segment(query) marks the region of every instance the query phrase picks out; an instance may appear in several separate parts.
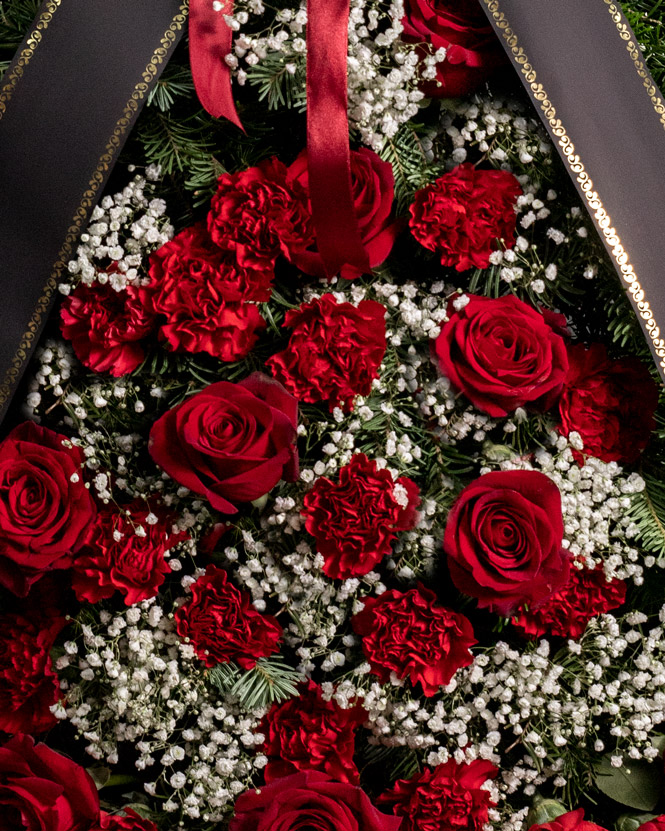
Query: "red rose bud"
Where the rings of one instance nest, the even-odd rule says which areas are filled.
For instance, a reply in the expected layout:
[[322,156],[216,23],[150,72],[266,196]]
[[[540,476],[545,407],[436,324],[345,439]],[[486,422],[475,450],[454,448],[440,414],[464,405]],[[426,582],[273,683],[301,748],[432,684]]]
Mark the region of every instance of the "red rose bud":
[[259,726],[258,731],[266,736],[265,744],[258,750],[270,759],[264,771],[266,783],[299,771],[316,770],[327,774],[337,781],[358,784],[359,772],[353,760],[355,731],[368,717],[360,705],[343,710],[334,700],[324,701],[320,685],[309,679],[298,697],[273,706]]
[[[351,175],[353,203],[360,239],[367,253],[371,268],[380,265],[389,255],[396,237],[402,226],[391,217],[394,194],[394,178],[391,164],[383,161],[370,149],[362,148],[358,151],[351,151]],[[321,277],[325,276],[325,269],[316,247],[313,231],[307,249],[297,248],[288,258],[304,273]],[[288,169],[289,181],[298,183],[309,196],[309,179],[307,161],[307,152],[305,149]],[[343,265],[339,275],[346,280],[360,276],[360,270],[350,265]]]
[[58,635],[67,623],[65,618],[37,609],[32,603],[30,608],[25,610],[25,616],[20,614],[6,614],[0,616],[0,629],[2,640],[0,648],[0,731],[8,733],[41,733],[55,725],[57,721],[49,708],[61,699],[58,677],[52,667],[50,652]]
[[568,366],[565,340],[549,325],[547,318],[527,304],[512,295],[496,299],[467,295],[469,301],[458,311],[453,311],[432,346],[432,355],[442,374],[479,409],[494,417],[506,416],[520,406],[546,410],[555,404],[562,390]]
[[383,795],[378,804],[391,805],[395,814],[404,818],[399,831],[441,831],[445,829],[458,829],[466,831],[483,831],[488,821],[488,809],[495,804],[489,792],[482,787],[487,781],[496,778],[498,770],[490,761],[478,760],[461,764],[451,760],[432,769],[427,767],[407,780],[398,780],[391,791]]
[[117,292],[108,284],[93,283],[90,287],[81,282],[64,301],[61,310],[61,330],[65,339],[69,340],[78,359],[87,367],[95,372],[108,372],[116,378],[134,371],[145,360],[145,352],[142,342],[155,328],[154,316],[145,306],[138,289],[132,286]]
[[227,571],[210,564],[203,575],[191,587],[192,598],[177,610],[175,617],[178,634],[192,644],[199,658],[210,668],[219,663],[235,662],[245,669],[252,669],[258,659],[278,651],[283,628],[273,616],[260,614],[254,607],[249,592],[240,591],[227,581]]
[[386,591],[378,597],[364,598],[364,608],[351,620],[354,631],[362,637],[363,651],[374,672],[384,684],[393,672],[400,678],[409,678],[412,685],[421,684],[425,696],[430,697],[438,693],[440,687],[448,684],[458,669],[470,665],[474,659],[469,648],[476,644],[471,624],[467,618],[438,604],[433,592],[421,586],[406,592],[394,590]]
[[311,220],[305,192],[296,182],[289,181],[286,166],[274,158],[240,173],[222,175],[219,180],[217,193],[213,196],[207,220],[207,226],[213,242],[222,249],[233,253],[240,267],[262,271],[273,268],[278,254],[288,256],[308,246],[312,237]]
[[398,831],[401,822],[398,818],[384,814],[374,807],[369,798],[359,787],[346,783],[336,782],[325,774],[314,770],[295,774],[272,782],[256,790],[248,790],[239,796],[235,805],[235,816],[230,820],[229,831],[304,831],[309,828],[321,831]]
[[142,301],[151,312],[158,317],[160,335],[171,350],[194,353],[205,352],[224,361],[235,361],[244,358],[254,346],[260,332],[266,325],[253,301],[267,301],[272,293],[273,268],[254,270],[237,265],[233,252],[223,250],[212,243],[204,224],[199,224],[183,231],[150,256],[150,284],[140,290]]
[[[126,605],[130,606],[157,595],[158,591],[170,569],[164,553],[187,537],[185,533],[172,533],[172,517],[165,515],[155,504],[147,503],[141,499],[137,499],[120,511],[114,506],[101,509],[86,541],[73,563],[72,576],[72,586],[78,599],[96,603],[102,599],[111,597],[117,590],[123,593]],[[144,533],[140,535],[135,532],[141,527]]]
[[255,373],[238,383],[218,382],[200,391],[164,414],[151,428],[149,449],[153,460],[180,484],[207,498],[213,508],[223,513],[232,514],[237,512],[237,504],[251,502],[265,495],[283,478],[294,482],[298,475],[298,460],[296,444],[297,418],[297,401],[281,384],[260,373]]
[[565,813],[553,820],[545,823],[531,826],[530,831],[607,831],[604,828],[590,821],[584,820],[584,809],[581,808],[576,810]]
[[447,51],[445,61],[437,66],[437,81],[425,85],[426,94],[433,97],[459,97],[473,91],[489,77],[495,69],[506,62],[503,50],[478,0],[404,0],[403,39],[407,42],[420,42],[430,45],[433,51],[443,48]]
[[410,208],[411,217],[409,223],[413,236],[423,247],[440,254],[442,265],[462,271],[472,268],[488,268],[491,252],[498,249],[497,239],[505,250],[514,247],[516,222],[515,203],[522,190],[516,178],[508,171],[476,169],[471,163],[464,163],[442,176],[432,184],[417,192]]
[[26,421],[14,429],[0,445],[0,583],[19,596],[25,596],[30,586],[51,570],[69,568],[96,514],[96,507],[85,484],[83,473],[84,458],[80,448],[70,446],[68,437]]
[[41,743],[36,744],[31,736],[21,734],[10,739],[0,750],[0,814],[5,828],[31,831],[92,831],[98,827],[100,815],[99,799],[96,786],[84,768]]
[[563,523],[560,493],[555,483],[545,475],[536,471],[501,471],[485,474],[463,489],[450,511],[445,531],[444,547],[453,584],[465,595],[476,598],[479,606],[506,615],[513,613],[517,607],[525,605],[536,608],[568,582],[569,560],[562,547]]
[[567,584],[537,607],[529,610],[520,609],[512,620],[513,625],[529,636],[535,638],[545,635],[576,639],[582,636],[590,620],[622,605],[625,600],[626,585],[623,580],[616,579],[609,581],[605,578],[602,564],[593,569],[571,567]]
[[[569,368],[559,406],[561,420],[560,431],[565,437],[575,430],[580,434],[583,444],[583,454],[592,456],[606,462],[634,463],[648,443],[651,432],[656,426],[654,415],[658,400],[658,388],[646,365],[631,356],[615,360],[609,358],[605,346],[593,343],[588,349],[581,345],[570,346],[568,350]],[[581,462],[584,455],[574,450],[575,458]]]
[[325,402],[331,411],[338,406],[349,412],[352,408],[355,395],[369,395],[386,350],[385,324],[385,307],[372,300],[361,301],[357,307],[348,302],[338,303],[332,294],[327,294],[286,313],[284,326],[293,330],[287,348],[266,361],[275,377],[301,401],[312,403]]
[[337,484],[324,477],[319,478],[304,499],[303,515],[306,519],[306,530],[315,537],[318,551],[325,559],[323,570],[328,577],[343,579],[362,576],[368,573],[386,556],[392,552],[392,543],[397,537],[397,532],[413,528],[418,520],[416,509],[420,501],[418,486],[405,476],[395,481],[388,469],[381,469],[363,454],[355,454],[347,465],[341,468]]

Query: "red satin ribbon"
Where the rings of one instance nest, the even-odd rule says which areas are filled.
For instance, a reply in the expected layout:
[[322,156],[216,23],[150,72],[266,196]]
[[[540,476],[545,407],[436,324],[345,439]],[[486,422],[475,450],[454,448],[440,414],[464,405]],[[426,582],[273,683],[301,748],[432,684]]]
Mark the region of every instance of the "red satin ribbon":
[[190,58],[191,69],[198,97],[202,105],[209,113],[218,118],[225,118],[244,130],[236,109],[232,94],[230,69],[223,58],[231,52],[233,33],[224,20],[224,14],[233,14],[233,0],[225,0],[223,11],[214,11],[211,0],[190,0],[189,24]]
[[308,0],[307,47],[307,150],[310,197],[318,250],[322,258],[327,276],[334,276],[344,264],[353,265],[365,272],[370,270],[368,256],[361,242],[353,204],[350,158],[347,90],[348,21],[350,4],[349,0]]

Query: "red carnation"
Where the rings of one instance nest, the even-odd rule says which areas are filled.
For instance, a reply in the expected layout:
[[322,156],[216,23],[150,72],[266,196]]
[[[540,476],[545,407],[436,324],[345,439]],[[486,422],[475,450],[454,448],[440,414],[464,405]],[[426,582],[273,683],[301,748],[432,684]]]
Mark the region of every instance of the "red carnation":
[[417,521],[416,509],[419,503],[419,488],[408,477],[400,477],[396,482],[387,469],[381,469],[363,454],[355,454],[347,465],[340,470],[338,484],[321,476],[305,497],[303,515],[306,519],[306,530],[316,538],[317,550],[325,558],[324,573],[330,577],[343,579],[365,575],[390,553],[398,532],[413,528]]
[[128,606],[155,596],[171,569],[164,555],[171,548],[187,536],[182,533],[174,533],[172,529],[172,518],[164,515],[158,507],[139,498],[123,509],[107,507],[101,510],[84,546],[74,561],[72,575],[72,584],[78,599],[95,603],[104,598],[109,598],[117,591],[122,591]]
[[450,512],[445,530],[444,547],[453,584],[465,595],[477,598],[479,606],[507,615],[523,604],[539,605],[567,582],[570,563],[562,547],[563,523],[560,493],[555,483],[545,475],[536,471],[500,471],[483,475],[463,489]]
[[490,254],[499,247],[497,239],[505,250],[512,248],[515,242],[516,213],[515,203],[522,190],[514,175],[506,171],[478,169],[470,163],[464,163],[442,176],[432,184],[417,192],[410,208],[411,217],[408,223],[415,238],[426,248],[440,254],[442,265],[462,271],[473,267],[483,269],[488,267]]
[[307,247],[312,239],[311,221],[305,192],[297,182],[289,181],[287,168],[274,157],[240,173],[222,175],[218,182],[218,190],[212,199],[207,224],[213,242],[223,250],[233,252],[240,267],[262,271],[271,270],[279,253],[287,256]]
[[[607,462],[634,463],[649,441],[651,431],[655,428],[654,414],[658,401],[658,389],[646,365],[631,356],[615,360],[609,358],[603,344],[593,344],[588,349],[579,344],[569,347],[568,352],[570,366],[559,405],[561,420],[560,432],[565,436],[576,430],[583,440],[583,453]],[[582,454],[574,452],[578,461],[582,461]]]
[[331,411],[338,405],[349,412],[353,407],[353,398],[357,395],[368,396],[384,355],[386,347],[385,326],[385,307],[372,300],[361,301],[357,307],[347,302],[339,303],[330,293],[286,313],[284,326],[293,330],[287,348],[266,361],[273,373],[298,399],[310,403],[327,402]]
[[100,830],[105,831],[158,831],[157,827],[154,822],[141,816],[129,807],[123,808],[123,816],[110,814],[102,812],[101,817]]
[[[529,831],[607,831],[604,828],[590,821],[584,820],[584,809],[580,808],[579,809],[565,813],[555,819],[543,824],[536,824],[530,827]],[[640,830],[646,826],[641,826]]]
[[[371,268],[380,265],[389,255],[402,224],[391,219],[394,196],[394,177],[391,164],[383,161],[376,153],[366,148],[362,148],[358,151],[351,151],[351,176],[353,204],[361,242],[365,249]],[[305,273],[325,277],[325,271],[313,234],[307,251],[300,247],[288,258]],[[306,149],[288,169],[289,181],[298,183],[309,194],[309,179]],[[339,275],[346,280],[360,276],[361,270],[351,265],[343,265]]]
[[405,817],[399,831],[441,831],[445,829],[464,831],[482,831],[488,820],[488,808],[494,804],[488,791],[481,786],[498,775],[498,769],[489,761],[479,760],[459,764],[452,759],[432,769],[427,767],[407,780],[398,780],[391,791],[383,795],[379,800],[380,804],[392,805],[394,814]]
[[324,701],[320,685],[309,680],[299,696],[283,703],[274,705],[260,725],[258,731],[266,736],[266,740],[260,751],[270,758],[264,772],[267,783],[298,771],[313,770],[324,772],[337,781],[358,784],[359,772],[353,760],[355,729],[366,720],[366,712],[359,706],[343,710],[334,700]]
[[214,245],[204,225],[200,224],[186,229],[151,255],[150,275],[151,283],[140,291],[143,301],[153,314],[159,315],[160,334],[173,351],[205,352],[224,361],[237,361],[249,353],[265,323],[253,301],[267,301],[271,294],[272,269],[252,270],[238,265],[233,254]]
[[317,771],[306,771],[282,778],[256,790],[250,789],[241,794],[235,803],[235,816],[230,820],[229,831],[304,831],[309,828],[318,831],[398,831],[401,822],[396,818],[382,813],[375,808],[363,790],[356,786],[335,781],[325,774]]
[[154,461],[178,482],[196,493],[204,495],[215,509],[228,514],[237,513],[237,503],[252,502],[269,492],[280,480],[295,481],[298,475],[298,459],[296,443],[297,419],[297,400],[276,381],[258,372],[237,383],[223,381],[210,385],[167,412],[153,425],[150,435],[149,451]]
[[73,447],[67,437],[28,421],[13,429],[0,445],[0,583],[18,595],[25,596],[30,586],[50,570],[70,568],[74,555],[82,545],[90,523],[94,521],[96,509],[83,477],[84,456],[78,447]]
[[155,328],[154,316],[145,306],[139,290],[132,286],[117,292],[109,283],[101,284],[96,282],[89,286],[80,283],[64,301],[61,310],[61,330],[64,337],[71,342],[76,355],[84,365],[95,372],[108,372],[116,378],[134,371],[145,359],[145,351],[142,342]]
[[227,581],[227,571],[210,564],[203,575],[191,587],[192,597],[175,613],[178,635],[192,643],[199,658],[209,667],[222,663],[234,661],[244,669],[252,669],[258,659],[278,651],[282,628],[274,617],[259,613],[252,604],[250,593],[241,591]]
[[478,0],[405,0],[404,5],[405,14],[402,23],[404,28],[403,39],[407,42],[419,42],[430,45],[433,50],[446,49],[446,60],[437,66],[437,81],[425,84],[425,91],[429,96],[450,97],[463,96],[474,90],[488,78],[496,68],[505,63],[505,57],[500,44]]
[[21,734],[13,737],[0,749],[0,812],[3,828],[27,831],[92,831],[99,827],[100,810],[97,789],[92,779],[84,768],[41,743],[35,744],[34,738]]
[[560,324],[555,315],[546,317],[513,295],[495,299],[469,295],[468,303],[460,310],[451,314],[432,347],[433,358],[442,372],[476,407],[494,417],[506,416],[518,407],[531,406],[545,411],[555,403],[562,390],[568,366],[565,340],[550,326],[550,321]]
[[571,568],[568,582],[565,586],[546,600],[543,604],[528,610],[520,609],[512,621],[515,626],[531,637],[547,635],[576,639],[583,634],[589,621],[593,618],[621,606],[625,600],[626,586],[624,581],[617,579],[608,581],[605,577],[602,565],[598,565],[595,569]]
[[64,617],[52,615],[31,607],[25,614],[7,614],[0,616],[0,631],[2,635],[2,645],[0,649],[0,730],[9,733],[40,733],[52,727],[57,721],[49,709],[61,698],[58,679],[52,667],[50,652],[58,635],[67,623]]
[[649,820],[641,825],[640,825],[637,831],[665,831],[665,815],[662,815]]
[[364,609],[352,618],[353,630],[362,637],[363,651],[373,671],[382,682],[387,682],[393,672],[400,678],[408,678],[413,686],[420,682],[426,697],[436,695],[440,687],[448,684],[458,669],[470,665],[474,659],[469,648],[477,643],[471,624],[465,616],[439,605],[434,593],[422,586],[405,592],[394,590],[386,591],[378,597],[364,598]]

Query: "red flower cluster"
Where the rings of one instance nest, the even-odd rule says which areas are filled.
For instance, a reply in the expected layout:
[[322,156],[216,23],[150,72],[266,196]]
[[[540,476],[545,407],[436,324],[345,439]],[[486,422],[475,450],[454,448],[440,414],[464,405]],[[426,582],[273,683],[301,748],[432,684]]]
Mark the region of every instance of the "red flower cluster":
[[518,407],[530,406],[545,410],[555,404],[562,390],[568,367],[568,360],[565,341],[552,327],[546,317],[513,295],[495,299],[467,294],[468,301],[462,309],[451,314],[433,345],[433,357],[442,372],[476,407],[494,417],[506,416]]
[[338,484],[324,477],[319,478],[304,499],[303,515],[306,519],[306,530],[315,537],[318,551],[325,558],[324,573],[330,577],[343,579],[365,575],[375,567],[391,551],[397,532],[413,528],[417,521],[416,509],[419,503],[419,488],[408,477],[400,477],[396,483],[388,469],[381,469],[363,454],[357,454],[340,470]]
[[[186,537],[183,533],[172,533],[171,518],[160,514],[159,508],[138,498],[121,512],[113,507],[102,508],[84,544],[73,564],[72,583],[78,599],[95,603],[120,591],[125,595],[125,603],[129,606],[156,595],[170,569],[164,553]],[[143,529],[143,535],[135,533],[139,527]]]
[[476,642],[471,624],[466,617],[439,605],[433,592],[421,586],[406,592],[394,590],[386,591],[378,597],[365,598],[364,607],[351,621],[354,631],[362,637],[363,651],[373,671],[383,683],[388,681],[393,671],[399,678],[408,678],[413,685],[420,683],[427,698],[438,693],[440,687],[448,684],[458,669],[470,665],[473,659],[470,649]]
[[331,411],[338,406],[349,412],[353,407],[353,398],[357,395],[368,395],[386,350],[385,323],[385,308],[380,303],[370,300],[361,301],[357,307],[349,303],[338,303],[332,294],[327,294],[286,313],[284,326],[293,330],[287,348],[268,359],[267,364],[273,373],[299,400],[310,403],[326,402]]
[[593,569],[571,567],[567,584],[547,599],[541,605],[528,610],[520,609],[512,620],[512,624],[529,636],[536,637],[547,635],[576,639],[583,634],[589,621],[593,618],[621,606],[625,600],[626,586],[624,581],[617,579],[610,581],[606,580],[602,564]]
[[50,652],[58,635],[66,624],[65,618],[55,614],[42,613],[32,606],[24,614],[3,614],[0,618],[0,630],[2,634],[2,645],[0,649],[0,730],[9,733],[41,733],[54,725],[56,720],[49,708],[60,700],[60,689],[58,679],[52,667]]
[[477,598],[479,606],[507,615],[523,604],[539,605],[567,582],[570,563],[562,547],[563,525],[560,493],[555,483],[545,475],[536,471],[501,471],[485,474],[464,488],[450,512],[445,530],[444,545],[453,584],[465,595]]
[[0,445],[0,583],[16,594],[25,597],[30,586],[49,570],[69,568],[75,555],[82,545],[89,526],[95,520],[96,508],[83,479],[84,456],[80,450],[72,446],[67,437],[26,421],[14,429]]
[[272,707],[257,730],[267,737],[260,751],[270,758],[264,772],[267,783],[298,771],[313,770],[324,772],[337,781],[358,784],[359,773],[353,760],[355,729],[366,720],[366,714],[360,705],[344,710],[332,700],[324,701],[320,686],[310,679],[298,697]]
[[426,85],[425,90],[428,96],[455,97],[462,96],[474,90],[489,77],[496,68],[505,62],[503,50],[478,0],[404,0],[405,15],[402,21],[405,41],[429,44],[435,50],[443,48],[447,51],[445,61],[437,66],[437,81]]
[[227,581],[227,572],[211,564],[191,587],[192,597],[178,609],[175,615],[178,634],[191,642],[199,658],[210,668],[219,663],[236,662],[244,669],[252,669],[259,658],[267,656],[277,651],[282,631],[281,627],[274,617],[260,614],[253,606],[248,592],[240,591]]
[[516,178],[507,171],[478,169],[470,163],[463,163],[417,193],[410,208],[411,217],[409,223],[413,236],[426,248],[440,254],[442,265],[461,271],[471,268],[488,268],[491,251],[498,249],[497,240],[501,241],[504,248],[512,248],[515,242],[516,213],[515,203],[522,190]]
[[499,771],[491,762],[480,760],[460,764],[452,760],[433,769],[427,768],[415,774],[409,780],[398,780],[391,791],[383,795],[379,800],[380,804],[392,805],[394,814],[404,818],[400,831],[441,831],[445,829],[458,829],[462,831],[482,831],[488,820],[488,808],[493,805],[490,793],[481,787],[485,782],[496,777]]
[[[604,828],[590,821],[584,819],[584,809],[580,808],[579,809],[565,813],[553,820],[542,824],[537,824],[530,827],[529,831],[607,831]],[[646,825],[642,825],[638,831],[646,830]]]
[[117,291],[109,284],[96,283],[88,286],[81,282],[65,300],[61,308],[61,330],[64,337],[71,342],[76,356],[87,367],[95,372],[108,372],[115,378],[134,371],[144,361],[145,353],[142,341],[155,329],[155,317],[146,307],[140,291],[132,285],[121,291]]
[[[359,151],[351,151],[351,178],[353,203],[360,239],[367,253],[370,267],[379,266],[389,255],[402,224],[391,219],[394,196],[394,177],[391,164],[381,160],[377,153],[362,147]],[[306,251],[300,248],[288,253],[288,258],[305,273],[322,277],[326,274],[321,258],[317,251],[312,226]],[[307,151],[303,151],[288,169],[288,179],[302,187],[309,197],[309,179],[307,161]],[[345,279],[353,279],[362,273],[354,266],[345,265],[340,269],[340,276]]]
[[317,771],[306,771],[274,781],[258,790],[249,790],[240,795],[235,804],[235,816],[230,820],[229,831],[304,831],[309,828],[318,831],[399,831],[400,820],[382,813],[375,808],[365,793],[359,787],[346,783],[336,782],[325,774]]
[[151,428],[149,449],[154,461],[178,482],[196,493],[206,496],[215,509],[228,514],[237,513],[236,503],[252,502],[270,491],[282,477],[291,482],[297,478],[298,462],[296,443],[297,417],[297,402],[279,383],[260,373],[255,373],[238,383],[222,382],[211,385],[164,414]]
[[583,452],[607,462],[614,461],[625,463],[634,463],[648,442],[651,432],[655,427],[654,413],[658,402],[658,389],[647,367],[634,357],[611,360],[602,344],[593,344],[589,349],[579,344],[569,347],[570,366],[559,405],[561,420],[561,434],[566,435],[577,430],[583,441]]

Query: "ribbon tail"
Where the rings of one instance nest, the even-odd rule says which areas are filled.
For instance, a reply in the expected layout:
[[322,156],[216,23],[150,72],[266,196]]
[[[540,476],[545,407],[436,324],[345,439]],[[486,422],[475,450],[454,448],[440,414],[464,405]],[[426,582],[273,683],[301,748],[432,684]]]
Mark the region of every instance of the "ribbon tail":
[[233,0],[226,0],[226,7],[221,11],[214,11],[211,0],[190,0],[189,32],[190,52],[190,64],[197,95],[203,107],[216,118],[225,118],[244,131],[233,100],[230,69],[223,58],[231,52],[233,33],[224,20],[224,14],[230,14],[233,10]]
[[310,199],[318,249],[324,264],[327,277],[333,277],[345,263],[354,266],[364,273],[370,270],[368,255],[361,241],[353,204],[347,102],[347,73],[349,0],[308,0],[307,49],[307,144]]

